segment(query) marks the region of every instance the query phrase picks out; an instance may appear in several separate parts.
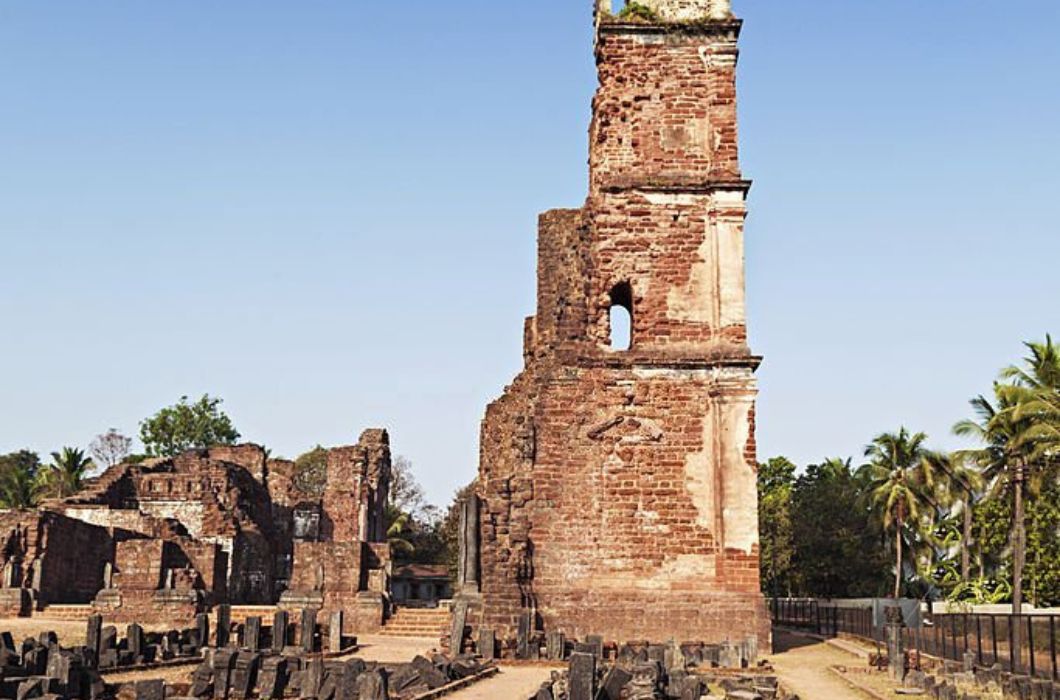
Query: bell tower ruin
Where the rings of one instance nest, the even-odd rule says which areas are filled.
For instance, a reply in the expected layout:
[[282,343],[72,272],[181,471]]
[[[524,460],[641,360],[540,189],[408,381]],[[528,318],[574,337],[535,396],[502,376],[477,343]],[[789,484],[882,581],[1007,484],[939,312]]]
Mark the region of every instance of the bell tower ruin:
[[[746,343],[743,231],[749,182],[742,178],[738,156],[736,102],[737,41],[741,27],[727,0],[648,0],[617,15],[601,0],[596,8],[598,80],[590,132],[589,198],[581,209],[549,211],[540,217],[537,310],[524,326],[524,370],[487,411],[482,427],[479,477],[467,522],[477,523],[478,541],[469,542],[461,566],[464,597],[474,601],[471,620],[511,638],[520,629],[559,631],[577,639],[599,634],[607,640],[750,642],[768,648],[769,619],[760,590],[754,416],[756,358]],[[617,337],[619,317],[629,324],[628,336]]]

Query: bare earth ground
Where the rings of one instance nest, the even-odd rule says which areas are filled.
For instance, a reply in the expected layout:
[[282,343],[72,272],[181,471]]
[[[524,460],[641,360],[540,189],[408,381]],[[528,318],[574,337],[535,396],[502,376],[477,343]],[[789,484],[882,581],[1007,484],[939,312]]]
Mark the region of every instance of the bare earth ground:
[[437,650],[439,646],[438,640],[433,638],[411,638],[391,637],[375,635],[357,635],[359,648],[357,652],[349,656],[365,660],[386,663],[397,663],[408,662],[418,655],[429,655],[432,650]]
[[502,666],[499,674],[448,696],[455,700],[523,700],[533,697],[543,682],[550,678],[551,669],[539,666]]
[[[775,635],[776,652],[769,658],[785,686],[799,695],[802,700],[866,700],[869,696],[853,687],[830,669],[834,666],[843,666],[854,670],[851,676],[885,697],[901,698],[891,693],[889,684],[881,674],[864,675],[860,672],[866,665],[865,660],[820,641],[778,630]],[[489,700],[530,697],[550,675],[550,668],[538,666],[502,666],[499,675],[451,695],[456,700]],[[365,660],[386,663],[408,662],[418,654],[428,654],[439,646],[434,638],[402,638],[363,634],[359,638],[360,650],[354,655]],[[86,626],[84,622],[28,618],[0,618],[0,631],[10,631],[17,641],[51,630],[57,633],[63,646],[72,646],[84,643]],[[147,678],[163,678],[171,682],[187,682],[195,666],[185,666],[123,673],[107,674],[108,682],[121,682]]]
[[852,687],[829,670],[832,665],[856,666],[865,662],[825,643],[777,630],[774,636],[775,653],[769,658],[784,686],[798,694],[801,700],[865,700],[870,696]]
[[[83,621],[53,620],[45,618],[37,617],[33,618],[0,618],[0,631],[10,631],[17,644],[29,637],[37,638],[41,632],[52,631],[57,633],[61,645],[69,647],[83,645],[86,639],[87,622]],[[145,624],[143,629],[150,632],[168,630],[168,626],[164,624],[153,625]],[[124,635],[125,630],[124,626],[118,626],[119,635]]]

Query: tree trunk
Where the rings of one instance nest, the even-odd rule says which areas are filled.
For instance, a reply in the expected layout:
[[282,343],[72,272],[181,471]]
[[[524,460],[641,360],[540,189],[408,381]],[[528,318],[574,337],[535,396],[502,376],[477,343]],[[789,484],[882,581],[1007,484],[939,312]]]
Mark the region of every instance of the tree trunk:
[[962,559],[961,570],[962,582],[966,584],[970,581],[970,577],[972,534],[972,495],[970,490],[966,492],[966,499],[963,517],[962,550]]
[[1013,622],[1012,638],[1014,647],[1012,651],[1016,667],[1020,669],[1022,661],[1022,621],[1020,617],[1022,613],[1023,600],[1022,583],[1025,553],[1025,541],[1026,529],[1024,519],[1023,489],[1024,469],[1022,465],[1017,465],[1014,483],[1013,562],[1013,613],[1016,617]]
[[903,550],[902,549],[902,537],[903,515],[901,506],[899,505],[896,523],[896,567],[894,597],[897,600],[900,596],[901,590]]
[[1013,615],[1021,615],[1023,602],[1022,580],[1025,561],[1025,548],[1026,526],[1024,521],[1023,484],[1023,469],[1021,465],[1017,469],[1014,487],[1013,557]]

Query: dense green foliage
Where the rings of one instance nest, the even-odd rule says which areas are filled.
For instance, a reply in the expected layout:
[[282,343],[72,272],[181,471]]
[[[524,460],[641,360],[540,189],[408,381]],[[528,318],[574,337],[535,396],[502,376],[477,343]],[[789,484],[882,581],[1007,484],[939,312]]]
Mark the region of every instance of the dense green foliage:
[[[868,498],[868,485],[851,466],[851,460],[830,459],[819,465],[811,465],[796,482],[795,499],[795,564],[803,572],[802,589],[807,590],[823,589],[828,595],[852,597],[878,595],[886,588],[887,559],[881,522],[872,513],[866,502]],[[826,553],[823,559],[816,556],[817,551]]]
[[41,468],[39,456],[35,453],[27,450],[0,456],[0,507],[14,509],[25,509],[35,507],[38,497],[38,474]]
[[182,397],[178,403],[163,409],[140,424],[140,437],[148,456],[171,457],[191,449],[234,444],[240,437],[231,420],[220,408],[221,399],[203,395],[198,401],[190,404],[187,396]]
[[792,499],[795,481],[796,465],[783,457],[777,457],[759,466],[758,477],[760,534],[763,590],[775,596],[792,596]]
[[954,433],[974,439],[978,446],[946,455],[926,448],[927,436],[904,429],[876,436],[864,451],[869,463],[854,469],[849,461],[833,460],[810,466],[799,477],[790,461],[778,457],[759,466],[759,483],[762,579],[764,592],[775,595],[863,596],[884,594],[888,576],[894,580],[889,594],[947,598],[955,603],[1011,601],[1018,610],[1025,593],[1036,606],[1060,604],[1060,348],[1048,336],[1044,343],[1026,343],[1029,353],[1021,365],[1004,369],[989,398],[980,395],[971,401],[975,418],[958,422]]

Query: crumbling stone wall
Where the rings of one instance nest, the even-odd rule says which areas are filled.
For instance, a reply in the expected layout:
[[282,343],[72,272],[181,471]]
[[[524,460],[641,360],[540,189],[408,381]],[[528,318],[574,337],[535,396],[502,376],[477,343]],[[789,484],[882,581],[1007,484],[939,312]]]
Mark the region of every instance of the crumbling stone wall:
[[39,606],[54,603],[88,603],[102,585],[103,563],[111,558],[114,544],[110,534],[104,529],[49,511],[7,511],[0,514],[0,557],[5,580],[0,582],[1,588],[26,590],[32,606]]
[[[768,617],[759,588],[753,373],[760,360],[748,350],[744,298],[743,224],[748,183],[742,180],[737,153],[735,71],[739,25],[713,3],[660,0],[648,3],[666,22],[655,24],[600,20],[596,48],[600,82],[590,133],[590,192],[583,209],[547,212],[539,222],[538,311],[524,326],[526,368],[500,398],[488,407],[482,431],[478,495],[481,500],[481,611],[477,622],[510,638],[527,615],[535,627],[579,637],[596,634],[618,641],[647,639],[715,642],[752,639],[764,648],[770,639]],[[630,349],[611,349],[610,312],[621,305],[633,316]]]
[[[0,588],[0,607],[25,614],[27,600],[37,606],[52,602],[91,602],[115,621],[189,620],[206,608],[217,603],[274,604],[292,585],[305,586],[318,606],[329,605],[333,610],[355,605],[378,626],[382,620],[389,562],[385,541],[384,508],[389,489],[390,465],[389,438],[384,430],[368,430],[357,445],[328,450],[328,482],[322,498],[299,493],[293,484],[294,464],[281,460],[268,460],[264,449],[256,445],[225,446],[112,467],[72,498],[47,503],[39,512],[0,515],[0,536],[8,532],[4,558],[12,585]],[[296,514],[308,510],[319,522],[310,530],[296,528]]]
[[[384,429],[365,430],[356,445],[329,450],[327,457],[327,479],[320,505],[319,529],[316,538],[295,538],[289,588],[281,597],[281,605],[292,610],[304,607],[317,607],[327,614],[343,609],[354,621],[360,630],[370,633],[383,625],[390,563],[385,524],[385,506],[389,493],[391,466],[389,437]],[[293,505],[296,512],[305,503]]]

